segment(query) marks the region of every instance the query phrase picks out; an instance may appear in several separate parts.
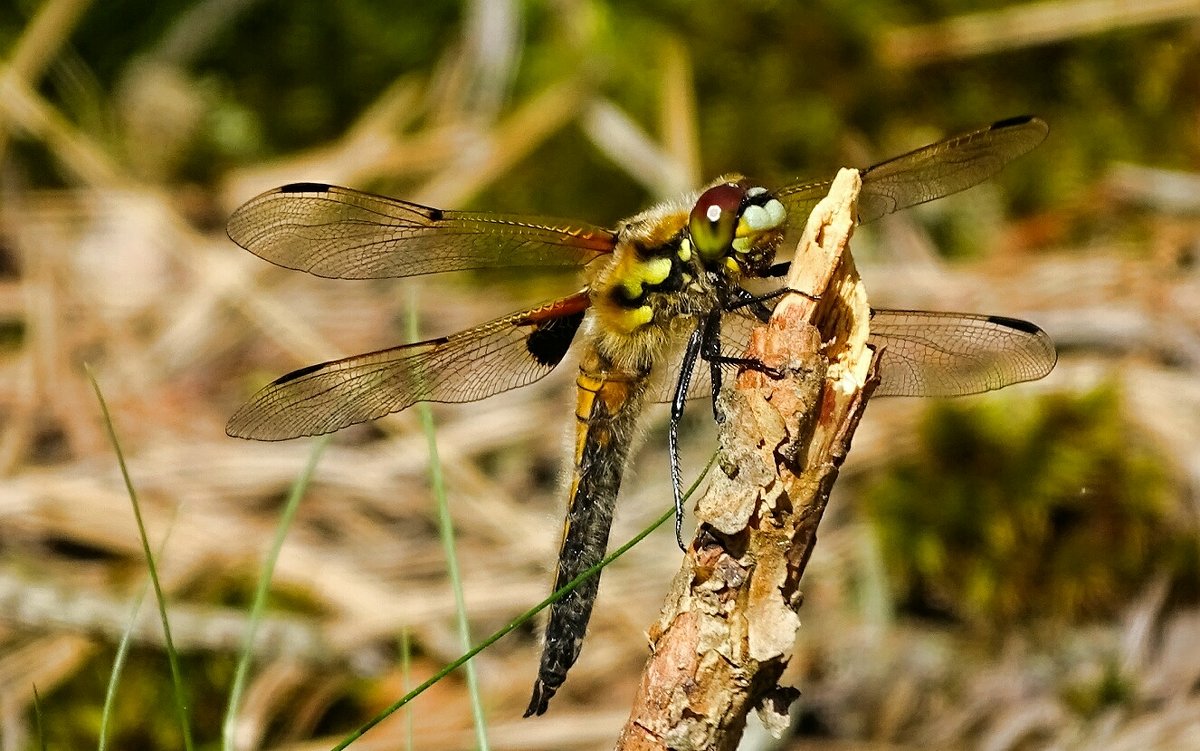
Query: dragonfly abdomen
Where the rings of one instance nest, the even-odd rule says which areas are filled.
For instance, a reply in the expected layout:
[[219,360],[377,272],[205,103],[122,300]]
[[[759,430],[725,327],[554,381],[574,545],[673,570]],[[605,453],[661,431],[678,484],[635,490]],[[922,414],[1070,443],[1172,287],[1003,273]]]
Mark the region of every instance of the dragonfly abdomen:
[[[573,473],[554,589],[560,589],[602,559],[606,551],[617,496],[649,381],[649,372],[629,373],[614,370],[610,359],[589,347],[583,356],[577,381],[576,434]],[[539,671],[525,716],[542,715],[577,658],[598,591],[599,577],[597,573],[550,607]]]

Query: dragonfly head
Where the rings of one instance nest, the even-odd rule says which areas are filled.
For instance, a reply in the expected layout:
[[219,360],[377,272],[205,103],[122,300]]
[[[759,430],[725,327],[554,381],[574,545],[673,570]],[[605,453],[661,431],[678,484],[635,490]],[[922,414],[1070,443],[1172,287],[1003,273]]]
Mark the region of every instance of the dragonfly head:
[[759,276],[770,266],[783,235],[786,212],[782,203],[765,189],[742,179],[721,181],[705,190],[698,199],[689,216],[688,231],[690,243],[706,268],[723,272]]

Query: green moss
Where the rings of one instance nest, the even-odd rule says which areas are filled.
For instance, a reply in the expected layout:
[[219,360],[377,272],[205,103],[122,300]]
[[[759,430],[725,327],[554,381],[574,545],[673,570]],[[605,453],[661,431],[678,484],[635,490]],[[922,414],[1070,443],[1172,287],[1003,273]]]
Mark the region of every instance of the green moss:
[[1119,393],[1113,388],[1102,388],[1081,396],[1055,396],[1033,401],[994,396],[971,403],[943,402],[932,407],[918,429],[919,451],[897,464],[866,492],[864,508],[875,531],[900,606],[912,613],[938,613],[988,628],[1027,618],[1073,621],[1116,614],[1154,576],[1166,572],[1182,583],[1197,580],[1195,533],[1173,505],[1172,487],[1155,451],[1123,418]]
[[1065,703],[1080,716],[1091,718],[1095,717],[1110,707],[1128,704],[1136,697],[1136,687],[1130,679],[1122,675],[1121,670],[1114,660],[1110,660],[1101,667],[1096,674],[1084,676],[1068,682],[1062,690],[1062,696]]

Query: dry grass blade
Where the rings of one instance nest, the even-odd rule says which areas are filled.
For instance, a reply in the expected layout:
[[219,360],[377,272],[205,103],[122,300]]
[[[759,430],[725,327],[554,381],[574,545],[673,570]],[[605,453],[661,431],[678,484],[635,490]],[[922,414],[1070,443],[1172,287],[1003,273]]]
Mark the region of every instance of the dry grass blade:
[[42,5],[13,48],[8,63],[8,74],[29,82],[35,81],[48,64],[68,40],[80,17],[90,4],[92,0],[52,0]]
[[698,117],[692,61],[687,48],[678,38],[670,37],[662,50],[663,68],[660,96],[662,103],[660,109],[660,127],[664,149],[673,159],[686,178],[685,190],[702,183],[705,177],[701,174],[701,156],[697,129]]
[[1194,0],[1142,0],[1132,3],[1115,0],[1061,0],[1057,2],[1037,2],[999,10],[960,16],[943,22],[897,29],[884,36],[882,47],[884,61],[893,66],[915,66],[948,59],[978,56],[1003,50],[1049,43],[1118,29],[1157,23],[1195,19],[1200,13]]
[[542,143],[576,117],[579,110],[583,87],[579,81],[567,77],[532,96],[487,134],[480,137],[486,141],[458,151],[458,158],[452,161],[412,197],[417,202],[440,206],[456,206],[465,204],[470,198],[529,155]]
[[588,106],[582,118],[582,127],[595,146],[630,175],[641,182],[652,194],[661,199],[676,196],[687,191],[695,185],[688,173],[688,167],[676,159],[675,155],[664,150],[621,109],[608,100],[597,99]]

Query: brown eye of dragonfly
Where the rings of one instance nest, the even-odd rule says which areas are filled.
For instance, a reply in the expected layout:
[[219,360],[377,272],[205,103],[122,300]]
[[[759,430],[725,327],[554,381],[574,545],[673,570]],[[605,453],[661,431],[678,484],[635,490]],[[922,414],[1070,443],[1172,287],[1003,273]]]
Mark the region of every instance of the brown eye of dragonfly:
[[746,188],[732,183],[724,183],[708,189],[700,196],[691,212],[689,220],[689,231],[696,250],[705,261],[715,261],[727,255],[735,237],[739,211],[746,196]]

